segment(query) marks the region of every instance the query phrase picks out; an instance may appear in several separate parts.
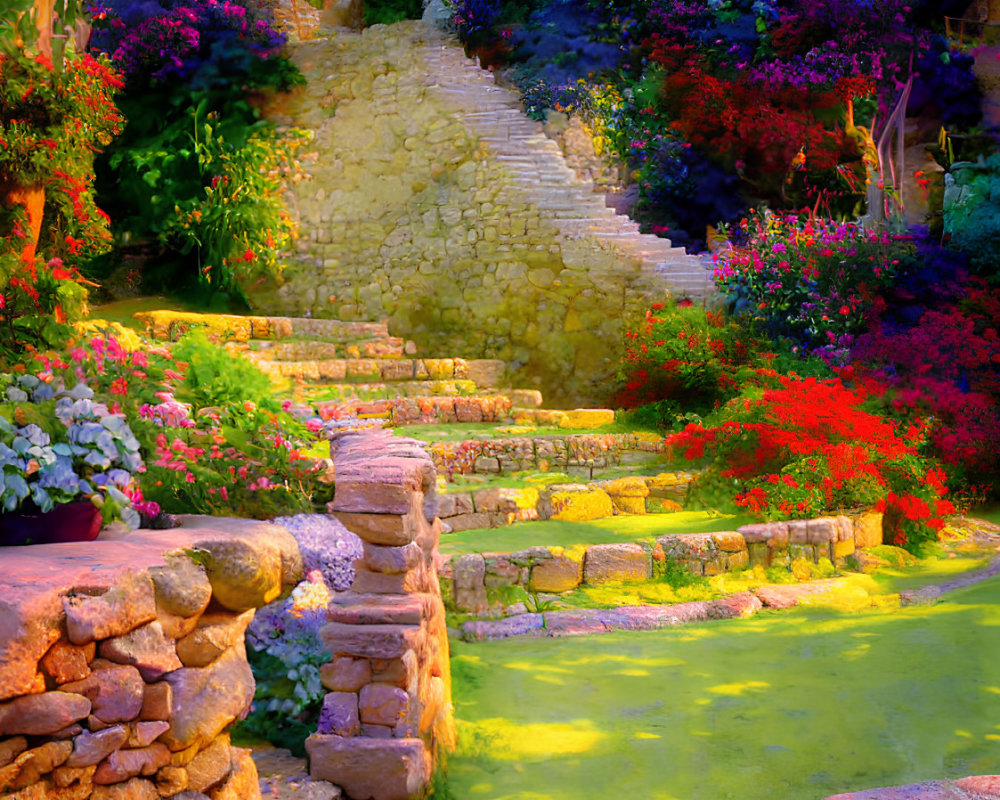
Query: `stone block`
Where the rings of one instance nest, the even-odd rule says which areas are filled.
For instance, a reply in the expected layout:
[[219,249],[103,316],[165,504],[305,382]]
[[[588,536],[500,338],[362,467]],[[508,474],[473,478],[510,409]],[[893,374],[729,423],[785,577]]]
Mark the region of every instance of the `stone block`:
[[74,645],[66,641],[60,641],[53,645],[42,659],[40,665],[42,672],[54,680],[58,685],[88,677],[91,671],[88,663],[95,657],[96,645],[92,642],[86,645]]
[[409,651],[398,659],[377,659],[372,661],[372,682],[387,683],[398,687],[414,695],[418,692],[419,666],[415,651]]
[[252,539],[208,539],[197,542],[196,548],[204,552],[203,559],[205,570],[212,587],[214,600],[230,611],[241,612],[265,605],[278,597],[283,587],[281,553],[277,547],[270,545],[263,536]]
[[322,685],[334,692],[356,692],[372,680],[371,662],[366,658],[358,659],[347,656],[335,656],[332,662],[321,666],[320,673]]
[[806,520],[807,535],[807,539],[810,544],[821,547],[827,547],[838,539],[838,525],[836,519],[832,517],[820,517],[814,519]]
[[492,521],[490,514],[486,513],[469,513],[467,514],[461,514],[448,518],[447,523],[453,532],[490,528]]
[[883,544],[882,529],[883,514],[879,512],[865,512],[853,518],[853,534],[856,548],[869,548]]
[[832,544],[833,560],[835,564],[840,564],[844,562],[846,558],[854,553],[856,548],[855,541],[852,539],[845,541],[839,541]]
[[415,542],[401,547],[382,546],[364,542],[362,559],[355,564],[371,571],[389,574],[398,574],[407,572],[423,563],[423,551]]
[[712,538],[717,550],[726,553],[736,553],[747,551],[746,541],[740,533],[731,531],[712,533]]
[[203,612],[211,599],[212,587],[204,567],[186,555],[171,554],[165,557],[166,566],[152,566],[148,571],[153,582],[156,602],[159,608],[170,614],[185,617],[195,616]]
[[359,713],[363,723],[394,726],[409,714],[410,698],[406,691],[392,684],[379,682],[368,684],[360,690],[358,705]]
[[811,544],[808,534],[808,520],[791,520],[786,523],[789,535],[789,540],[790,544],[795,544],[800,545],[807,544]]
[[392,659],[401,657],[407,650],[419,648],[425,635],[419,626],[397,625],[354,625],[332,622],[320,628],[320,637],[328,651],[334,655],[348,655],[359,657]]
[[212,613],[204,615],[199,619],[197,627],[190,633],[179,640],[176,645],[176,652],[184,667],[203,667],[213,662],[230,648],[243,640],[246,630],[253,618],[254,611],[250,610],[239,615],[224,613]]
[[156,615],[155,596],[151,578],[146,573],[125,573],[114,586],[95,596],[80,594],[63,597],[62,602],[66,617],[66,627],[70,642],[80,645],[96,640],[118,636],[155,619]]
[[94,783],[100,785],[118,784],[138,775],[153,776],[162,767],[169,765],[170,759],[170,750],[161,743],[155,743],[147,747],[135,749],[122,749],[111,752],[106,759],[99,764],[93,778]]
[[[123,783],[105,786],[101,785],[95,785],[90,800],[160,800],[160,796],[153,782],[144,778],[134,777]],[[184,798],[183,794],[175,796],[175,800],[202,800],[206,795],[190,792],[190,798]]]
[[583,578],[583,561],[560,556],[538,561],[532,566],[530,575],[529,590],[534,592],[559,593],[570,591],[580,585]]
[[540,408],[543,404],[543,397],[541,392],[537,390],[532,390],[514,389],[509,394],[512,406],[517,409],[529,409]]
[[172,686],[166,681],[159,682],[146,684],[144,688],[143,697],[139,718],[143,720],[170,720],[172,701]]
[[414,518],[413,514],[379,513],[367,513],[334,511],[333,515],[349,530],[366,542],[377,545],[398,547],[407,545],[418,536],[420,525],[420,517]]
[[234,720],[243,716],[249,707],[254,693],[254,679],[246,659],[244,646],[241,642],[206,667],[183,668],[169,674],[164,678],[172,687],[171,730],[161,738],[174,752],[196,745],[203,748],[220,734]]
[[789,540],[789,533],[788,524],[783,522],[773,522],[771,523],[760,523],[742,526],[737,530],[748,544],[765,543],[770,550],[786,550]]
[[357,692],[331,692],[324,696],[318,723],[317,732],[321,734],[334,734],[345,737],[356,736],[361,733],[361,725],[359,717],[359,700]]
[[560,428],[579,429],[602,427],[614,423],[614,411],[609,409],[575,409],[566,411],[558,423]]
[[[612,501],[608,494],[600,489],[587,487],[575,488],[552,487],[541,497],[539,505],[539,515],[543,518],[572,521],[586,521],[610,517],[614,512]],[[546,518],[547,509],[551,509]]]
[[422,794],[430,778],[430,755],[421,739],[394,739],[388,740],[315,734],[307,739],[306,747],[310,760],[310,774],[313,779],[328,781],[343,788],[347,796],[377,800],[409,800]]
[[230,745],[230,740],[228,734],[216,738],[197,754],[186,766],[188,777],[188,790],[198,792],[208,793],[226,779],[232,770],[232,764],[233,760]]
[[489,608],[484,582],[486,570],[484,557],[479,554],[465,554],[453,563],[453,587],[454,599],[457,609],[480,613]]
[[168,721],[163,720],[158,721],[140,721],[133,723],[130,727],[130,733],[126,745],[130,748],[137,748],[146,747],[152,744],[160,735],[168,730],[170,726]]
[[[414,501],[418,499],[422,502],[422,496],[418,488],[396,482],[342,478],[338,472],[334,499],[330,507],[333,512],[347,512],[384,515],[409,513],[413,507]],[[401,462],[408,459],[396,459]]]
[[426,588],[426,571],[422,569],[413,569],[403,573],[387,574],[380,572],[374,572],[358,566],[355,571],[355,578],[351,586],[351,591],[358,594],[401,595],[420,591]]
[[327,609],[327,617],[330,621],[356,625],[387,624],[398,624],[419,625],[427,614],[427,606],[430,595],[421,594],[409,594],[405,596],[363,595],[351,592],[334,597]]
[[123,725],[116,725],[97,732],[83,731],[73,739],[73,752],[65,764],[70,768],[95,766],[112,753],[125,745],[129,735],[128,729]]
[[95,669],[88,677],[80,681],[68,683],[62,687],[64,691],[71,691],[86,697],[92,702],[91,714],[105,723],[134,720],[139,716],[142,707],[145,684],[139,672],[135,667],[115,665],[97,669],[95,664]]
[[[222,785],[211,791],[211,800],[262,800],[258,775],[255,763],[248,749],[232,747],[230,751],[232,757],[230,774]],[[340,790],[327,784],[324,785],[325,791],[321,791],[321,785],[319,781],[306,790],[304,800],[339,800],[341,796]],[[202,800],[192,793],[191,800]],[[172,800],[186,800],[180,796],[175,796]]]
[[136,666],[144,681],[155,681],[165,674],[183,666],[179,658],[175,641],[165,636],[161,625],[158,621],[154,621],[121,635],[101,642],[98,651],[101,657],[116,663]]
[[588,548],[583,563],[583,576],[584,582],[592,585],[615,581],[644,580],[649,578],[651,573],[651,553],[639,544],[606,544],[604,545],[593,545]]

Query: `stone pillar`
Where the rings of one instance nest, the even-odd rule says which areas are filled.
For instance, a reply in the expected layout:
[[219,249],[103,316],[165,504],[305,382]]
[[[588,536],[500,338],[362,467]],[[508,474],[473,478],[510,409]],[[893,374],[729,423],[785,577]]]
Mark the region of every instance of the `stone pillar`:
[[330,622],[319,632],[333,659],[321,671],[326,694],[317,732],[306,741],[312,777],[338,784],[351,799],[406,800],[424,795],[440,751],[454,748],[455,732],[452,710],[447,631],[436,566],[440,524],[436,516],[436,475],[430,458],[417,442],[379,431],[343,434],[330,443],[337,483],[330,511],[364,542],[364,554],[356,563],[356,578],[351,590],[335,597],[328,612]]

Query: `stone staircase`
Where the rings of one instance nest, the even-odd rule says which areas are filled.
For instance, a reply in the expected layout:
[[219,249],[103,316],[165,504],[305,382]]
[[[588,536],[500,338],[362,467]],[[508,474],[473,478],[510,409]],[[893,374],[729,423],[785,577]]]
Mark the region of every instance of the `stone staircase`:
[[441,39],[427,43],[422,52],[423,58],[435,80],[431,88],[466,126],[493,151],[494,157],[514,179],[515,183],[565,238],[593,237],[608,243],[624,253],[641,260],[647,283],[652,286],[665,286],[679,295],[703,296],[714,292],[713,265],[710,257],[688,255],[683,248],[673,246],[668,239],[641,233],[636,222],[606,206],[603,195],[590,180],[581,180],[567,164],[557,143],[545,136],[540,124],[525,116],[517,93],[496,84],[493,73],[480,68],[477,60],[469,60],[454,42]]
[[136,314],[150,336],[163,340],[175,340],[193,327],[202,327],[226,340],[225,347],[234,355],[247,358],[272,379],[291,379],[296,385],[300,399],[307,399],[310,388],[347,403],[380,398],[428,398],[429,405],[439,395],[472,395],[484,392],[496,393],[505,383],[506,364],[498,359],[417,358],[415,343],[390,335],[386,322],[351,322],[323,319],[185,313],[154,311]]

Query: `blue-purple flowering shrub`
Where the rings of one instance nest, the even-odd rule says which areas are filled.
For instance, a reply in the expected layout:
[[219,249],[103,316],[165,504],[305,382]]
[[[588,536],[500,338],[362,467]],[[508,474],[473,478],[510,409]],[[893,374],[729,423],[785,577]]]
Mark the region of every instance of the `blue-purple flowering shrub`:
[[354,561],[362,556],[362,544],[358,536],[348,530],[335,518],[321,514],[299,514],[294,516],[278,517],[273,522],[286,528],[295,538],[299,546],[306,573],[319,570],[330,590],[344,591],[350,588],[355,576]]
[[258,611],[247,632],[248,656],[258,686],[250,714],[242,725],[244,731],[302,755],[305,737],[315,731],[325,690],[321,685],[319,667],[331,659],[323,648],[317,632],[326,622],[326,611],[332,592],[348,590],[354,579],[354,561],[362,555],[361,540],[335,519],[321,514],[300,514],[277,518],[273,521],[291,532],[299,546],[307,576],[289,595],[266,606]]
[[330,660],[330,655],[322,646],[318,631],[326,622],[326,609],[330,601],[330,592],[318,570],[314,570],[287,596],[259,609],[247,631],[246,639],[248,660],[252,668],[256,684],[255,696],[249,714],[239,727],[241,733],[264,739],[278,746],[287,747],[296,755],[303,756],[305,738],[315,731],[325,690],[320,679],[320,666]]
[[0,374],[0,513],[19,511],[27,513],[49,512],[58,504],[88,499],[101,510],[105,523],[119,518],[132,528],[139,527],[139,515],[131,504],[135,486],[133,475],[144,468],[139,445],[123,414],[111,414],[105,404],[93,401],[94,391],[81,382],[69,390],[51,385],[30,374],[17,375]]

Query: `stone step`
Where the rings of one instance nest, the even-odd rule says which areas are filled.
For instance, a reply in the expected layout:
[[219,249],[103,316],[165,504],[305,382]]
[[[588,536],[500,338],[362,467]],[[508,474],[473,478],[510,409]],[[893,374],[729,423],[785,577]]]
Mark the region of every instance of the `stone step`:
[[148,334],[159,339],[175,340],[193,327],[203,327],[212,332],[240,341],[278,339],[294,337],[311,337],[331,341],[348,342],[378,339],[392,340],[386,322],[361,322],[306,318],[198,313],[167,310],[156,310],[136,313],[134,317],[145,325]]
[[578,178],[565,161],[558,145],[540,132],[538,124],[524,116],[518,94],[495,84],[493,74],[479,68],[477,62],[465,58],[459,48],[439,45],[425,48],[425,58],[437,77],[437,91],[462,110],[455,113],[494,151],[494,158],[505,166],[512,179],[526,191],[545,216],[554,211],[559,232],[571,238],[590,236],[611,243],[644,262],[650,280],[692,293],[702,294],[714,291],[714,283],[699,274],[700,262],[666,240],[640,232],[636,223],[605,208],[603,200],[591,181]]
[[506,366],[504,361],[485,359],[344,358],[277,361],[269,359],[254,351],[246,351],[242,354],[259,367],[263,372],[274,377],[299,378],[311,381],[391,384],[395,383],[449,381],[466,381],[478,387],[498,386],[503,384]]
[[408,355],[413,355],[416,349],[414,344],[398,337],[386,337],[342,342],[334,342],[319,340],[287,341],[256,341],[248,345],[242,344],[232,349],[242,353],[253,353],[257,359],[271,361],[290,361],[373,358],[386,358],[401,359]]
[[442,397],[461,398],[475,396],[479,393],[495,393],[495,387],[480,387],[472,381],[458,379],[435,381],[359,382],[339,382],[320,378],[316,380],[309,380],[300,388],[296,388],[295,393],[296,400],[303,400],[315,405],[328,403],[336,405],[351,402],[362,402],[403,398]]

